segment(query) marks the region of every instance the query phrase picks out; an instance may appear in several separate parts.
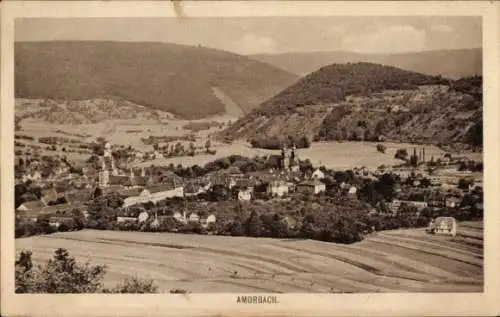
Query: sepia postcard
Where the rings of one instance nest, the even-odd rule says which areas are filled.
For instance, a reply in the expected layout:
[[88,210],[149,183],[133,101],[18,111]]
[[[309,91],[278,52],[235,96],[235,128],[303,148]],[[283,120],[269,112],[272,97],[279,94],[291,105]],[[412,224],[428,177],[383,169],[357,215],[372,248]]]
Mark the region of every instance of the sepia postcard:
[[500,274],[499,153],[500,6],[498,2],[216,1],[7,1],[1,3],[1,182],[2,316],[354,316],[499,315]]

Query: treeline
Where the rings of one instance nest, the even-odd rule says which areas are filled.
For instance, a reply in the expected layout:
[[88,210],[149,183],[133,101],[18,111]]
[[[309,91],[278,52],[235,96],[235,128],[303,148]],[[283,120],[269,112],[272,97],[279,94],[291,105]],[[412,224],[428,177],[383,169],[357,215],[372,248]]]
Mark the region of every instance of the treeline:
[[196,141],[195,137],[192,135],[184,135],[182,136],[150,136],[147,138],[141,138],[142,142],[147,145],[151,145],[161,143],[167,143],[179,141],[188,141],[192,142]]
[[215,121],[203,121],[201,122],[192,122],[185,124],[182,128],[185,130],[189,130],[193,132],[194,133],[201,131],[208,130],[214,127],[216,127],[220,129],[224,126],[224,123],[222,123]]
[[288,136],[287,138],[271,137],[255,137],[250,140],[250,142],[253,148],[272,149],[282,149],[283,145],[285,145],[290,149],[294,144],[298,148],[309,148],[311,145],[311,140],[306,136]]

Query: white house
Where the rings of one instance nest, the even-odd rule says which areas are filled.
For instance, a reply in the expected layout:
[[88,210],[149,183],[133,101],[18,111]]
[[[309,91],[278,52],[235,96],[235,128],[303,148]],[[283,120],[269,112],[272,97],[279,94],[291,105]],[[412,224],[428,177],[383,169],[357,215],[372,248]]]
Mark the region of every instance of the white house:
[[139,223],[143,223],[149,218],[149,214],[145,211],[144,211],[140,213],[137,219]]
[[252,192],[251,190],[247,188],[248,189],[240,189],[238,192],[238,200],[243,201],[247,201],[251,200],[252,196]]
[[316,194],[327,191],[326,190],[326,185],[322,182],[316,179],[312,181],[305,181],[297,185],[297,191],[304,193],[309,193]]
[[177,211],[177,212],[174,213],[173,216],[174,219],[182,223],[186,223],[187,221],[185,213],[186,212],[182,213]]
[[132,222],[136,222],[137,220],[137,218],[136,217],[132,217],[118,216],[116,220],[118,224],[119,223]]
[[194,212],[189,215],[188,220],[190,222],[199,222],[200,220],[200,218],[198,214]]
[[216,218],[214,214],[209,214],[208,216],[200,218],[200,222],[202,226],[202,227],[206,228],[207,227],[212,223],[214,223],[216,222]]
[[325,176],[323,172],[319,169],[317,169],[312,173],[311,177],[314,179],[321,179],[325,178]]
[[268,185],[267,189],[267,193],[273,196],[276,196],[281,197],[288,193],[289,191],[289,187],[286,183],[286,182],[278,180],[274,180],[276,181],[271,181]]

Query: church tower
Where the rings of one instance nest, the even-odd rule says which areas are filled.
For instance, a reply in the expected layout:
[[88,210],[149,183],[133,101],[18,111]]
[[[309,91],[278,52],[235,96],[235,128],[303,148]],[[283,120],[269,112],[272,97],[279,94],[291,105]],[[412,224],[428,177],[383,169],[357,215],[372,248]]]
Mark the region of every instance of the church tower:
[[101,169],[98,176],[99,178],[99,187],[101,188],[108,187],[109,185],[109,171],[106,166],[106,163],[104,159],[102,159],[102,164]]
[[286,171],[290,170],[289,169],[290,161],[290,155],[287,148],[286,143],[283,143],[282,152],[282,156],[281,161],[282,159],[282,169]]

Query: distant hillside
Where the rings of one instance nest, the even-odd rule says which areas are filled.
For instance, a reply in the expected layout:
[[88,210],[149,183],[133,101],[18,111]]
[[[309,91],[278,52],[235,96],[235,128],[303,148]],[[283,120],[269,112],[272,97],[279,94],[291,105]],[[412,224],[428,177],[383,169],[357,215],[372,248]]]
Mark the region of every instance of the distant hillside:
[[73,125],[98,123],[108,120],[127,120],[150,121],[160,123],[164,120],[174,119],[176,117],[169,113],[134,104],[126,100],[103,98],[99,99],[71,101],[66,100],[16,99],[16,119],[20,121],[24,119],[29,119],[54,124],[66,124]]
[[219,97],[213,92],[213,86],[236,103],[246,113],[296,80],[297,76],[269,65],[240,55],[208,48],[164,43],[140,43],[80,41],[78,42],[28,42],[15,44],[15,94],[17,98],[80,100],[101,98],[107,96],[119,97],[139,105],[170,112],[185,118],[200,118],[224,113],[225,108]]
[[421,74],[391,67],[368,63],[330,65],[308,75],[270,99],[222,132],[221,137],[252,140],[306,136],[312,140],[367,140],[374,141],[383,138],[406,142],[417,141],[421,142],[446,143],[454,142],[472,144],[480,147],[482,143],[482,77],[466,78],[456,81]]
[[468,76],[482,75],[482,48],[475,48],[473,49],[448,50],[392,54],[364,54],[360,53],[339,51],[323,52],[304,52],[277,54],[268,54],[252,55],[251,57],[257,60],[273,65],[289,72],[301,75],[307,74],[327,65],[335,63],[362,62],[369,62],[387,65],[430,75],[441,75],[448,78],[455,79]]

